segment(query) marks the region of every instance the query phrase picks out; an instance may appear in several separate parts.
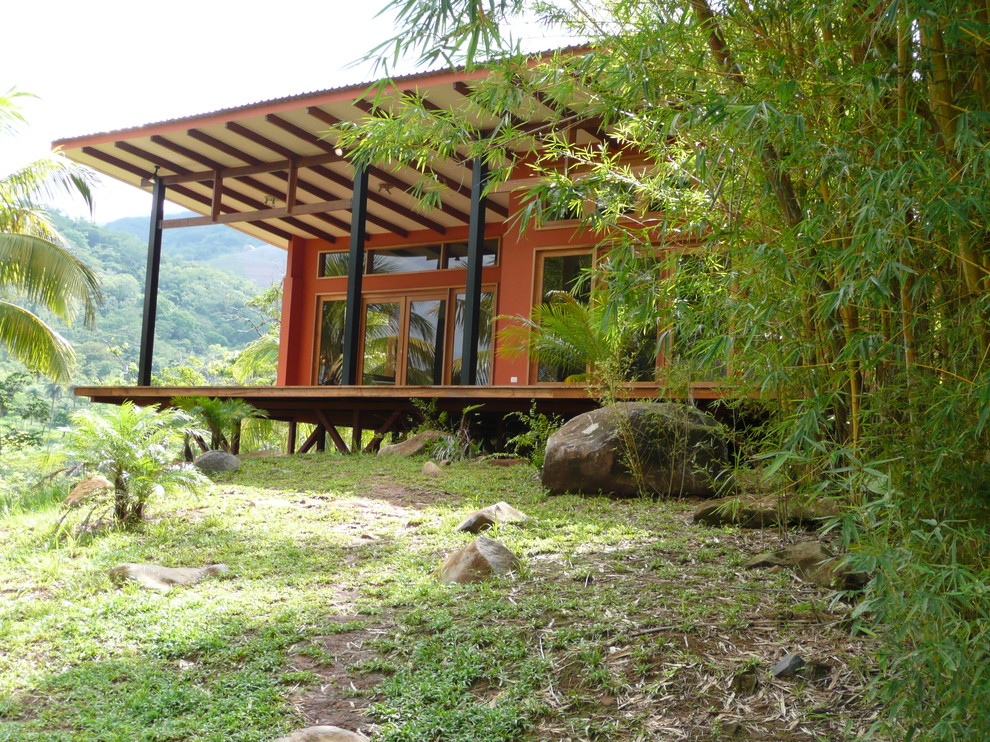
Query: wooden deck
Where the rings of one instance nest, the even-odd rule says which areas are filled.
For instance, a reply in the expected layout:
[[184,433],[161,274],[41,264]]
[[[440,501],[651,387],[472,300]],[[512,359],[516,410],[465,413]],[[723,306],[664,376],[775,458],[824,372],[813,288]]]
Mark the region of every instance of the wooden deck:
[[[447,412],[456,422],[465,408],[479,405],[474,413],[480,425],[500,435],[504,433],[505,417],[509,412],[528,411],[534,403],[538,412],[557,415],[566,419],[598,406],[586,386],[513,385],[509,386],[371,386],[211,387],[107,386],[75,386],[74,393],[98,403],[120,404],[128,400],[142,406],[154,404],[169,406],[174,397],[201,396],[224,399],[240,399],[266,412],[270,419],[290,422],[289,451],[303,451],[315,446],[322,450],[327,435],[341,451],[355,450],[364,430],[375,431],[372,443],[364,447],[372,450],[388,432],[404,430],[419,423],[421,416],[413,400],[436,400],[437,412]],[[717,384],[712,382],[691,384],[688,397],[699,402],[716,400],[723,396]],[[657,385],[634,384],[627,387],[625,397],[629,399],[656,399],[661,393]],[[299,422],[317,426],[313,434],[297,449],[295,442],[295,427]],[[336,428],[350,428],[352,441],[349,445],[342,440]]]

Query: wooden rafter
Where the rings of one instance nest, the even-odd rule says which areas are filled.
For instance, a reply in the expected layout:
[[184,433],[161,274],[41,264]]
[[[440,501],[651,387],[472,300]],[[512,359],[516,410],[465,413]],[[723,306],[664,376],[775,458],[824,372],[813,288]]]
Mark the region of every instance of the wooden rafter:
[[[387,184],[417,198],[413,185],[403,180],[397,176],[376,166],[369,166],[368,171],[370,175]],[[329,113],[317,107],[309,107],[306,112],[314,118],[331,126],[339,124],[341,120]],[[469,222],[469,214],[441,201],[436,208],[463,223]]]
[[[152,141],[160,145],[185,156],[207,167],[212,167],[220,164],[210,158],[193,151],[176,143],[159,136],[153,136]],[[285,194],[278,190],[252,177],[242,176],[233,179],[272,198],[284,200]],[[347,232],[350,226],[345,222],[329,215],[320,213],[312,215],[314,218]],[[315,228],[293,217],[288,217],[281,220],[312,234]],[[235,197],[255,209],[264,209],[266,206],[246,196],[236,195]],[[193,132],[203,137],[202,142],[211,145],[213,141],[223,144],[207,135],[195,130],[189,130],[189,135],[194,138]],[[320,234],[316,235],[324,239],[331,237],[330,242],[336,242],[336,237],[319,229]],[[241,158],[257,159],[245,153],[240,153]],[[251,164],[259,164],[259,160]]]
[[[293,154],[291,150],[274,141],[235,122],[227,122],[226,128],[236,134],[252,142],[284,156]],[[369,214],[368,221],[404,238],[408,236],[408,231],[389,221],[373,215]],[[335,196],[307,181],[298,179],[298,188],[325,200],[332,200]]]
[[[394,203],[379,194],[369,193],[369,201],[392,211],[405,218],[418,223],[427,228],[442,234],[446,234],[446,229],[442,224],[399,204]],[[329,151],[337,149],[333,145],[318,137],[273,114],[268,114],[266,120],[302,141],[322,149]],[[314,166],[312,172],[342,186],[350,186],[346,178],[325,167]]]
[[[81,152],[107,164],[142,178],[150,178],[153,173],[94,148],[84,147]],[[182,186],[172,186],[170,191],[206,206],[212,206],[210,198]],[[292,234],[274,226],[257,222],[256,227],[280,239],[287,241],[291,238]],[[233,207],[225,206],[223,210],[227,213],[235,211]]]

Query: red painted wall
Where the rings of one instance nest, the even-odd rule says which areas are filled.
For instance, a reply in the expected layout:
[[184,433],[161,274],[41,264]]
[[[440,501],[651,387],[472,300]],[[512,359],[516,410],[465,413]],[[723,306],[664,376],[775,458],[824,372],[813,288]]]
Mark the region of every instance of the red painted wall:
[[[292,386],[313,384],[319,296],[346,294],[347,277],[317,278],[319,252],[341,251],[341,243],[331,246],[323,240],[294,238],[289,248],[283,303],[278,385]],[[502,236],[499,265],[483,269],[483,285],[496,284],[496,316],[530,315],[534,298],[534,277],[536,272],[537,250],[591,246],[599,241],[591,233],[579,231],[573,226],[550,229],[531,229],[521,234],[511,218],[520,206],[520,199],[514,193],[510,199],[510,217],[507,222],[491,225],[486,232],[486,238]],[[466,270],[458,269],[382,275],[364,275],[362,293],[411,291],[430,288],[462,287],[466,280]],[[529,384],[530,363],[527,357],[508,359],[497,354],[497,331],[508,325],[511,320],[499,319],[496,326],[496,353],[493,360],[492,382],[496,385]],[[449,229],[445,236],[426,230],[411,233],[406,239],[400,240],[393,235],[374,235],[367,243],[368,248],[467,240],[468,231],[466,227]]]

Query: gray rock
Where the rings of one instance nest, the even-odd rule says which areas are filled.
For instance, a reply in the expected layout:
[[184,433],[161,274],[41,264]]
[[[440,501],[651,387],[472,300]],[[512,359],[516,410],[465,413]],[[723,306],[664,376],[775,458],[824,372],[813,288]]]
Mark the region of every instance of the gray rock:
[[240,466],[240,462],[237,457],[229,453],[222,451],[207,451],[195,459],[194,465],[201,471],[209,474],[233,471],[237,470]]
[[333,726],[316,726],[297,731],[290,735],[276,739],[274,742],[369,742],[369,738],[361,734],[349,731]]
[[377,454],[380,456],[395,456],[406,457],[418,455],[424,453],[428,446],[436,440],[445,436],[443,432],[432,430],[427,430],[410,437],[406,440],[396,444],[382,446]]
[[803,668],[807,664],[803,658],[796,654],[791,653],[787,655],[782,659],[771,669],[771,673],[777,678],[784,679],[794,677],[799,669]]
[[762,528],[788,525],[793,526],[814,526],[824,519],[838,514],[837,509],[829,503],[803,503],[786,497],[776,496],[756,497],[742,494],[742,496],[723,498],[702,504],[693,515],[693,522],[714,526],[736,525],[742,528]]
[[520,561],[511,551],[498,541],[480,535],[475,541],[450,555],[434,573],[442,582],[465,583],[482,581],[494,575],[503,575],[519,569]]
[[[712,497],[728,477],[729,469],[727,440],[714,419],[689,405],[672,403],[627,402],[610,405],[573,418],[550,437],[542,473],[543,484],[553,493],[610,494],[625,496],[641,494]],[[633,469],[627,464],[630,460],[636,463]]]
[[456,530],[474,533],[489,529],[496,524],[523,522],[531,518],[507,503],[503,501],[476,511],[466,518],[457,526]]
[[225,564],[213,564],[198,568],[180,568],[165,567],[153,564],[147,564],[125,563],[112,568],[109,572],[111,579],[118,582],[127,581],[133,581],[147,588],[162,591],[166,591],[177,585],[193,585],[209,577],[230,572]]

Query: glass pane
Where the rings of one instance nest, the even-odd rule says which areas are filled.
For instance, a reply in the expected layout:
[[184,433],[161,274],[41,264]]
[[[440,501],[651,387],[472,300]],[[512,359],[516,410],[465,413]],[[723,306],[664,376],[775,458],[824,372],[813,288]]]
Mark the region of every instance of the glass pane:
[[439,300],[410,301],[409,330],[407,342],[407,352],[406,384],[415,385],[443,384],[444,339],[444,327],[446,320],[446,301]]
[[[493,304],[494,295],[489,292],[481,293],[477,366],[476,370],[477,374],[476,379],[478,385],[490,384],[491,374],[492,332]],[[464,303],[465,295],[460,292],[456,297],[454,324],[453,355],[451,378],[451,384],[459,385],[461,381],[462,354],[464,331]]]
[[348,252],[342,252],[330,253],[326,252],[319,254],[318,269],[318,277],[346,276],[348,274],[349,256]]
[[[456,242],[446,244],[446,268],[457,269],[466,269],[467,265],[468,242]],[[499,241],[498,239],[484,240],[482,248],[482,265],[485,267],[497,265],[497,260]]]
[[366,304],[365,311],[364,352],[362,370],[362,383],[366,385],[393,385],[397,383],[397,368],[401,305],[398,301],[388,303]]
[[[592,257],[589,252],[581,255],[545,256],[543,263],[543,283],[541,289],[543,303],[551,302],[555,294],[564,292],[574,296],[581,304],[587,304],[590,296],[590,283],[587,279],[587,273],[592,265]],[[543,362],[537,362],[537,382],[562,382],[573,376],[586,373],[586,366],[577,362],[569,365],[553,365]]]
[[342,358],[343,354],[344,318],[346,301],[342,300],[327,300],[322,303],[321,314],[321,329],[317,381],[318,385],[339,385],[341,381]]
[[397,248],[379,249],[369,251],[368,273],[401,273],[436,270],[440,266],[441,246],[436,244]]

